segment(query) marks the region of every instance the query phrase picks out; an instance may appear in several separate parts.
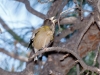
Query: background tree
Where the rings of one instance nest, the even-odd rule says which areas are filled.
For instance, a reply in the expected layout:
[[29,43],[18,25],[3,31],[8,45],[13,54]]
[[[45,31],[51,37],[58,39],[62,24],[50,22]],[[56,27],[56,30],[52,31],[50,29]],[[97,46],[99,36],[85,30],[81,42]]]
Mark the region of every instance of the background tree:
[[[100,51],[99,53],[100,47],[100,0],[0,0],[0,50],[1,54],[0,55],[0,74],[5,75],[56,75],[78,75],[82,74],[83,75],[87,74],[94,75],[100,74]],[[49,18],[55,16],[56,23],[54,41],[53,46],[46,49],[48,50],[44,51],[40,51],[40,52],[33,55],[30,48],[30,51],[27,50],[28,43],[32,34],[32,30],[33,31],[38,28],[42,25],[44,20]],[[38,64],[36,64],[32,61],[27,60],[32,59],[39,54],[43,54],[42,60],[41,61],[40,59]],[[60,32],[58,25],[60,24],[61,25]]]

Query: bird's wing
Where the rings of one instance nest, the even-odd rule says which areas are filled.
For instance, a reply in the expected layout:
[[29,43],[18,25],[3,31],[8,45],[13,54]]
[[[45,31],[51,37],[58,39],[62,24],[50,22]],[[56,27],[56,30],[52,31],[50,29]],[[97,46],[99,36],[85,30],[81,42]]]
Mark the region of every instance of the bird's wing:
[[40,28],[38,29],[37,29],[33,31],[31,39],[34,39],[35,35],[39,32]]
[[50,38],[48,43],[45,44],[45,47],[50,47],[53,43],[54,40],[53,37],[54,39],[53,35],[49,35],[48,39],[49,38]]
[[51,47],[54,41],[54,39],[50,40],[50,41],[46,47]]
[[32,34],[32,36],[30,40],[30,42],[27,48],[28,49],[32,44],[35,36],[39,31],[39,29],[35,30],[34,30]]

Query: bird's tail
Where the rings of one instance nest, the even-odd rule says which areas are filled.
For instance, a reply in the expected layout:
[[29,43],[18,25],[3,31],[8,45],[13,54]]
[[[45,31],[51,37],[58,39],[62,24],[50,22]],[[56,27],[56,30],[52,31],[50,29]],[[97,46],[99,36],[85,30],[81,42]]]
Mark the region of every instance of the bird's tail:
[[[34,59],[34,61],[38,61],[38,57],[36,56]],[[38,51],[38,50],[34,48],[34,52],[37,53]]]
[[34,62],[37,61],[38,61],[38,57],[37,56],[34,58]]

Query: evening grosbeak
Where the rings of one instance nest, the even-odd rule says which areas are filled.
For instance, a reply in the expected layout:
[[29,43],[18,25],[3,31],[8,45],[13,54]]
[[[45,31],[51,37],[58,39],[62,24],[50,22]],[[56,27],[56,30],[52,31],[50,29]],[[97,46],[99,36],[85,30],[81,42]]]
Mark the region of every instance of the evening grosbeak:
[[[28,47],[29,47],[31,44],[34,49],[34,51],[35,53],[40,50],[44,48],[48,47],[53,40],[54,30],[55,26],[54,28],[54,24],[51,19],[54,19],[52,18],[50,19],[46,19],[44,22],[43,26],[42,26],[33,32],[32,36],[30,40],[30,43]],[[34,61],[37,61],[39,59],[36,57],[35,56]],[[50,24],[52,25],[49,25]]]

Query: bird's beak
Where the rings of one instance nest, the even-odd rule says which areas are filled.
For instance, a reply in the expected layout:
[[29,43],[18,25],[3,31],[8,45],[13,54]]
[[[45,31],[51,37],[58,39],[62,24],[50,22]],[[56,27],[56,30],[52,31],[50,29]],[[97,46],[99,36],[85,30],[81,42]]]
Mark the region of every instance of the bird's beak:
[[56,20],[55,16],[52,17],[48,19],[52,21],[51,22],[55,25],[56,21],[57,23],[57,18]]
[[48,19],[52,20],[50,21],[52,21],[56,18],[54,16]]

